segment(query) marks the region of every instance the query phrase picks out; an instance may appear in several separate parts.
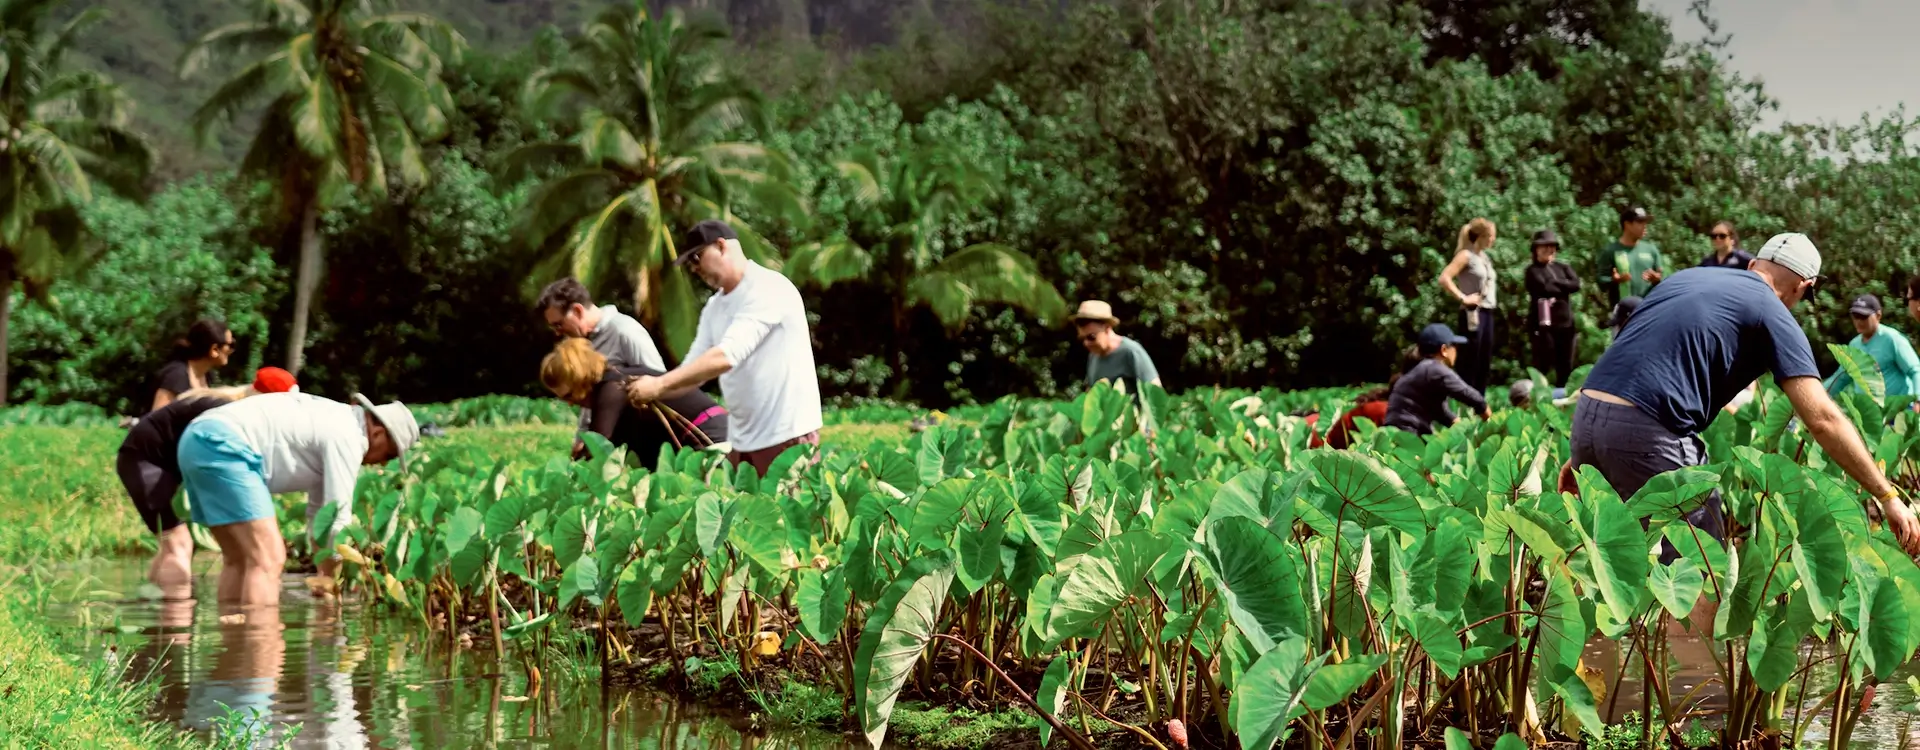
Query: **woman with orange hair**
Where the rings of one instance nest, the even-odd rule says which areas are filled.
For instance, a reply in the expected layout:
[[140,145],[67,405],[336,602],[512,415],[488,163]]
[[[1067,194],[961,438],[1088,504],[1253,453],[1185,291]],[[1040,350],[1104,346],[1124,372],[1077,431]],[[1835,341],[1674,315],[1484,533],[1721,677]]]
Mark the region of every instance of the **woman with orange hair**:
[[560,399],[590,410],[588,428],[629,451],[645,469],[655,469],[661,446],[705,446],[727,442],[727,411],[708,395],[697,389],[641,407],[635,407],[627,400],[625,384],[629,378],[645,375],[660,376],[662,371],[642,366],[610,367],[605,356],[594,351],[588,339],[568,338],[561,340],[541,364],[541,382]]
[[1487,218],[1474,218],[1460,229],[1455,255],[1439,276],[1439,286],[1458,301],[1464,311],[1466,345],[1461,347],[1458,374],[1474,389],[1484,394],[1490,381],[1492,351],[1494,344],[1494,311],[1497,306],[1495,283],[1497,275],[1489,253],[1496,237],[1496,226]]

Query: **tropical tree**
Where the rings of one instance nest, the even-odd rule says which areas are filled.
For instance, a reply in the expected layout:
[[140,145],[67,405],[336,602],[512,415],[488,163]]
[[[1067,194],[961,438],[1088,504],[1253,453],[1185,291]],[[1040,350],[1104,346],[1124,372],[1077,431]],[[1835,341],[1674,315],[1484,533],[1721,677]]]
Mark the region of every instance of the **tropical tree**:
[[255,103],[266,100],[267,108],[240,171],[272,179],[288,215],[297,217],[299,243],[293,316],[288,347],[288,368],[297,370],[302,362],[313,299],[323,268],[318,225],[320,214],[343,198],[352,186],[383,196],[390,182],[409,187],[425,184],[430,175],[421,145],[445,135],[455,105],[441,75],[445,65],[457,62],[466,42],[452,27],[426,14],[393,11],[384,0],[256,0],[255,19],[213,29],[189,47],[178,65],[182,78],[198,75],[217,59],[248,59],[193,115],[194,130],[204,142],[218,126],[255,111]]
[[734,226],[751,258],[772,257],[768,243],[735,212],[745,198],[762,216],[797,217],[804,213],[788,182],[786,158],[761,145],[724,139],[744,126],[760,125],[760,99],[754,89],[726,69],[718,53],[728,32],[714,19],[690,19],[675,9],[655,18],[640,1],[629,8],[609,8],[587,24],[571,43],[566,62],[539,71],[528,83],[523,107],[534,119],[570,124],[571,137],[523,146],[508,157],[508,179],[531,175],[547,177],[525,205],[518,231],[521,240],[544,252],[529,283],[539,284],[569,273],[598,294],[610,292],[618,281],[630,281],[643,322],[663,332],[672,351],[682,354],[691,344],[700,305],[686,273],[663,273],[677,253],[675,231],[702,219],[721,219]]
[[950,332],[965,326],[974,303],[993,302],[1013,305],[1044,321],[1059,321],[1065,314],[1065,302],[1027,253],[1001,244],[976,244],[945,254],[940,230],[950,221],[978,209],[997,192],[996,180],[947,144],[928,143],[888,162],[871,150],[861,149],[834,164],[838,174],[850,184],[851,206],[847,233],[796,248],[782,268],[792,281],[825,289],[839,282],[862,281],[879,286],[890,305],[895,373],[905,376],[912,310],[925,305]]
[[64,69],[64,55],[81,32],[103,16],[95,10],[84,12],[48,33],[47,18],[64,0],[0,0],[0,405],[5,405],[8,388],[7,359],[12,292],[19,281],[30,299],[48,301],[48,285],[57,277],[76,269],[86,261],[79,209],[92,201],[98,186],[135,194],[152,166],[152,155],[142,140],[125,129],[131,105],[122,91],[97,72]]

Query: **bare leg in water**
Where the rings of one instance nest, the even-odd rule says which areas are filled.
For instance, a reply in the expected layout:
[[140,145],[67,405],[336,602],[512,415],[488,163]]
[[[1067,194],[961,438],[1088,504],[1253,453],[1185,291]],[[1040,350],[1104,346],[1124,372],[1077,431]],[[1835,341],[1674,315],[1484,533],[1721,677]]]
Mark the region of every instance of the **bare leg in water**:
[[180,599],[190,597],[192,576],[191,568],[194,545],[188,526],[184,523],[162,531],[157,536],[157,551],[149,569],[149,580],[163,592],[164,599]]
[[218,585],[218,601],[223,604],[237,604],[243,607],[279,605],[280,583],[286,560],[285,545],[275,518],[263,518],[210,528],[223,553],[223,566]]

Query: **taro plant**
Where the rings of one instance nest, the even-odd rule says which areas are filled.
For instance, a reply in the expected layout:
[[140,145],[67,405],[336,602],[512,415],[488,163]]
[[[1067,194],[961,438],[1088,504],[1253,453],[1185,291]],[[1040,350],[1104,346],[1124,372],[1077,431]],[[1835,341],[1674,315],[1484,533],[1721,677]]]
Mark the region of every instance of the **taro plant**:
[[[1577,474],[1578,493],[1553,492],[1542,478],[1565,459],[1567,416],[1548,404],[1459,425],[1429,438],[1366,428],[1352,450],[1308,449],[1310,427],[1293,410],[1338,401],[1334,394],[1144,393],[1139,401],[1103,385],[1065,403],[994,403],[976,421],[939,423],[901,443],[835,448],[810,466],[790,451],[762,478],[699,451],[666,452],[653,473],[628,469],[620,452],[591,437],[594,458],[513,471],[454,450],[434,451],[361,490],[342,549],[355,551],[347,588],[411,609],[456,642],[462,633],[502,657],[537,661],[556,632],[589,631],[601,666],[723,664],[751,691],[769,669],[799,669],[842,694],[850,717],[877,747],[902,697],[1023,705],[1040,719],[1042,741],[1088,748],[1106,731],[1126,742],[1170,748],[1198,733],[1220,746],[1393,747],[1441,736],[1449,747],[1504,747],[1601,736],[1609,718],[1636,711],[1643,743],[1682,746],[1707,690],[1726,696],[1719,741],[1730,746],[1770,736],[1798,742],[1816,720],[1842,745],[1877,689],[1920,646],[1920,629],[1907,613],[1920,594],[1920,570],[1863,511],[1858,492],[1791,426],[1784,397],[1769,386],[1751,408],[1722,418],[1706,436],[1713,464],[1662,475],[1621,499],[1590,467]],[[1845,398],[1886,465],[1910,468],[1915,420],[1904,399]],[[1717,492],[1726,504],[1733,543],[1724,547],[1682,520]],[[1681,692],[1672,678],[1680,636],[1705,656],[1714,678]],[[1596,638],[1613,643],[1620,665],[1590,664],[1585,648]],[[1623,695],[1627,673],[1646,689]]]

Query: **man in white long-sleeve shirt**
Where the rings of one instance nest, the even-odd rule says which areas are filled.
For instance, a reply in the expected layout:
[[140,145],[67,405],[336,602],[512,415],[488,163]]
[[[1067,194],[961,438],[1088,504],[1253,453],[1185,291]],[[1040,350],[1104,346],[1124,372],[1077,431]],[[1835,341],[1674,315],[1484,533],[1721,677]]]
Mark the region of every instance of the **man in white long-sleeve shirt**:
[[733,464],[750,463],[762,476],[781,453],[797,444],[817,445],[823,422],[817,377],[804,305],[796,286],[786,277],[745,258],[735,232],[723,222],[709,220],[695,225],[688,233],[675,264],[689,266],[716,292],[702,309],[695,340],[681,366],[658,377],[638,377],[628,384],[628,398],[637,405],[697,387],[717,377],[730,415],[729,436],[733,449],[728,458]]
[[[361,465],[387,463],[407,451],[419,438],[419,428],[408,408],[397,402],[376,406],[357,393],[352,406],[303,393],[265,394],[208,411],[187,428],[177,453],[194,520],[208,527],[223,551],[223,567],[218,588],[220,602],[245,606],[277,604],[286,551],[272,499],[274,493],[307,492],[310,532],[318,544],[325,544],[353,518],[351,503]],[[326,529],[310,528],[323,507],[333,506],[332,520]],[[338,565],[337,559],[323,562],[321,574],[331,576]]]

